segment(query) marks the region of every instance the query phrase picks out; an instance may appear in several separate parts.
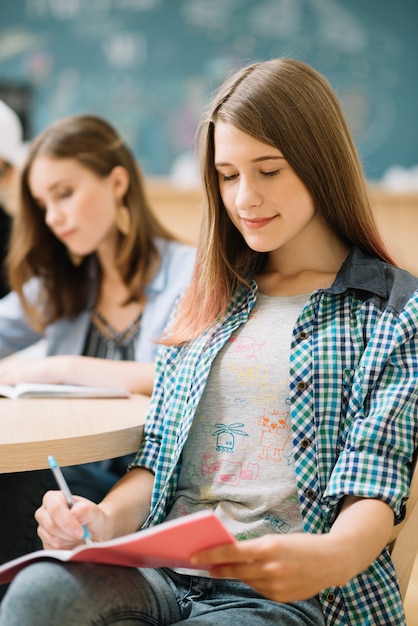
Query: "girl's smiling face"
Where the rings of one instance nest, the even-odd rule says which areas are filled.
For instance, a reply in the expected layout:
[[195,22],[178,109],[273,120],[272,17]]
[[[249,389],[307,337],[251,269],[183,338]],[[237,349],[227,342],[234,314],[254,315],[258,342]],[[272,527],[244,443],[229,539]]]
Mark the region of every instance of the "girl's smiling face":
[[310,194],[304,184],[287,162],[280,150],[261,142],[230,124],[218,121],[215,126],[214,134],[215,152],[215,166],[218,173],[220,193],[226,210],[232,222],[241,233],[249,247],[258,252],[272,252],[276,250],[291,247],[296,243],[308,243],[322,221],[317,214]]
[[127,172],[121,167],[115,167],[108,176],[101,178],[74,159],[63,159],[40,156],[33,161],[28,179],[31,194],[38,205],[45,213],[45,222],[58,239],[72,252],[81,255],[86,255],[99,250],[101,246],[115,240],[117,231],[115,223],[116,209],[121,203],[127,187]]

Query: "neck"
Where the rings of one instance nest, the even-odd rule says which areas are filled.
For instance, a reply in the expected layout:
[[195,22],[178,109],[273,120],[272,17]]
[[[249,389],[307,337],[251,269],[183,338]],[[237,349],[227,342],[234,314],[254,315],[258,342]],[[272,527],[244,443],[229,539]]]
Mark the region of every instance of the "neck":
[[343,242],[335,234],[331,236],[319,237],[313,246],[307,246],[306,242],[270,252],[265,272],[256,278],[261,292],[270,295],[296,295],[311,292],[318,289],[331,287],[341,266],[350,252],[349,246]]

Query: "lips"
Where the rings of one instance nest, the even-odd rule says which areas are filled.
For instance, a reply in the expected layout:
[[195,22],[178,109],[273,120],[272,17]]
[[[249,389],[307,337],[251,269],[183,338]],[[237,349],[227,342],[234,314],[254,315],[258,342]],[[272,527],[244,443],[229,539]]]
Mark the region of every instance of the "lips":
[[69,238],[73,235],[75,231],[73,230],[69,230],[61,233],[57,233],[56,235],[59,239],[63,241],[68,239]]
[[242,222],[243,222],[247,229],[253,230],[262,228],[267,225],[271,223],[275,218],[277,216],[272,216],[274,217],[264,218],[255,218],[251,219],[247,218],[242,218]]

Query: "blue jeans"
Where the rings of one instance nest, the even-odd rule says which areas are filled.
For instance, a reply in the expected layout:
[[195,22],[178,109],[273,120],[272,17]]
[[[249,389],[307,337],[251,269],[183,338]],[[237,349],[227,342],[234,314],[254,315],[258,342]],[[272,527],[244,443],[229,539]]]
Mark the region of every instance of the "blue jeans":
[[10,586],[0,608],[0,626],[122,626],[172,626],[188,620],[190,626],[272,626],[324,626],[324,618],[317,599],[287,604],[276,603],[265,598],[243,583],[231,580],[220,580],[182,575],[166,569],[138,569],[79,563],[66,564],[44,561],[27,567],[18,574]]

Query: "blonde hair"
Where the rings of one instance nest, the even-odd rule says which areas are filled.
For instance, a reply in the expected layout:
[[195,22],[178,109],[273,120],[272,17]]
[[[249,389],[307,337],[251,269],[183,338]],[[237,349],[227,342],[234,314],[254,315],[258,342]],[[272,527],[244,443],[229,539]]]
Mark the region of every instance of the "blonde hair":
[[195,269],[189,289],[179,307],[177,318],[165,343],[170,344],[182,343],[196,337],[224,315],[235,290],[262,271],[268,255],[251,250],[230,220],[223,205],[219,189],[218,176],[214,166],[214,127],[218,120],[230,124],[260,141],[279,149],[311,194],[315,207],[334,232],[351,246],[358,246],[367,253],[389,262],[393,263],[380,238],[371,211],[362,166],[340,103],[327,80],[313,68],[300,61],[283,58],[252,64],[238,71],[220,87],[200,128],[200,153],[204,195],[203,216],[200,231]]
[[[151,261],[158,258],[155,237],[173,238],[157,220],[149,207],[145,192],[142,174],[132,153],[112,126],[105,120],[93,115],[77,115],[59,120],[50,126],[31,143],[28,155],[21,174],[19,210],[14,222],[7,264],[10,287],[18,294],[31,325],[41,331],[49,324],[63,317],[70,318],[86,308],[89,295],[89,263],[84,261],[78,268],[71,263],[66,246],[57,239],[45,223],[45,217],[32,196],[28,181],[31,168],[36,158],[42,155],[56,159],[73,159],[100,178],[106,178],[115,166],[123,166],[129,174],[129,186],[122,201],[130,211],[131,224],[129,232],[126,236],[119,235],[116,259],[116,265],[129,291],[129,301],[139,300],[147,280]],[[24,286],[31,278],[41,278],[42,289],[37,303],[29,302],[25,295]]]

